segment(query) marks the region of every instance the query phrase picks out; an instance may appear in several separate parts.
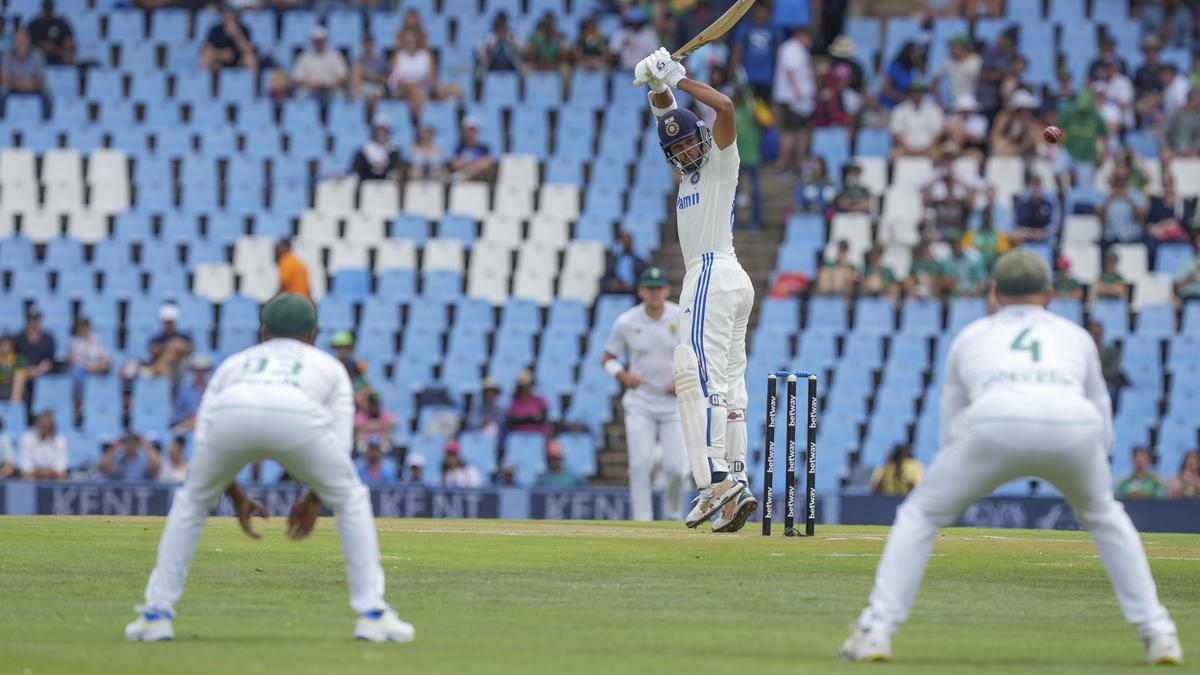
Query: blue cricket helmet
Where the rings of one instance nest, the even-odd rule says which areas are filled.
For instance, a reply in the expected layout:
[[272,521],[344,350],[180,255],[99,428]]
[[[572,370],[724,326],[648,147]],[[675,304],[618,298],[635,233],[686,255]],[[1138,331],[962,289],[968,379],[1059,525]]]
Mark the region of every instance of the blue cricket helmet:
[[[710,130],[704,121],[688,109],[676,109],[670,111],[659,119],[657,127],[660,144],[668,163],[682,174],[689,174],[695,172],[705,163],[712,143]],[[699,140],[673,155],[670,147],[694,137]],[[701,155],[697,158],[689,158],[682,155],[698,147]]]

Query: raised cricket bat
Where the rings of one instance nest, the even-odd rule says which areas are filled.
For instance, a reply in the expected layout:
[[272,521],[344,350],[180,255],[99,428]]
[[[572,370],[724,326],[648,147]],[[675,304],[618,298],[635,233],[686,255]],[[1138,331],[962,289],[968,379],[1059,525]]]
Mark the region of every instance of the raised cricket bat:
[[756,0],[737,0],[728,10],[697,35],[670,55],[674,61],[679,61],[702,46],[719,39],[729,32],[732,28],[753,5]]

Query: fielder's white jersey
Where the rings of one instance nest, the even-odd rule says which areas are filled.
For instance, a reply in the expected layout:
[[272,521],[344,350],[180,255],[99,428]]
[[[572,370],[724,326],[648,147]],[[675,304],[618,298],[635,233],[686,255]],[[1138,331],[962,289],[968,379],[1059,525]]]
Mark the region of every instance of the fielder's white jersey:
[[[1013,305],[1001,309],[993,315],[978,319],[966,326],[952,342],[944,371],[940,415],[940,445],[946,448],[955,431],[952,427],[964,409],[984,396],[999,392],[1017,398],[1086,398],[1098,409],[1104,424],[1104,447],[1112,447],[1112,413],[1110,397],[1101,370],[1098,351],[1090,334],[1074,323],[1036,305]],[[1045,413],[1052,418],[1056,412],[1049,408]]]
[[628,371],[642,378],[645,382],[637,388],[626,390],[621,402],[628,408],[634,408],[654,414],[678,413],[675,396],[666,392],[674,379],[672,364],[673,352],[679,342],[680,308],[677,304],[667,301],[663,313],[657,320],[651,319],[646,312],[644,304],[639,304],[621,314],[615,322],[605,346],[605,351],[618,356],[628,354]]
[[723,253],[735,256],[733,241],[734,205],[740,167],[740,158],[735,141],[723,150],[719,149],[714,141],[704,164],[695,172],[681,176],[676,206],[678,234],[684,260],[689,269],[699,264],[701,254],[711,252]]
[[337,439],[345,439],[347,453],[352,445],[354,409],[352,385],[345,367],[333,356],[301,341],[287,338],[276,338],[251,347],[228,358],[217,369],[203,395],[198,417],[206,421],[219,414],[223,407],[281,409],[305,412],[314,418],[312,422],[330,426]]

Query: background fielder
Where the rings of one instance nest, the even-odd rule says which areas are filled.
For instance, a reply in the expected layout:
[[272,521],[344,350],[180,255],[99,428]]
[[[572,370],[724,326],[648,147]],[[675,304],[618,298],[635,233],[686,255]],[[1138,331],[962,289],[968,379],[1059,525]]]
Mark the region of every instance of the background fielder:
[[1127,621],[1137,626],[1152,663],[1179,663],[1183,659],[1174,624],[1160,603],[1140,539],[1122,505],[1114,499],[1107,455],[1113,439],[1111,404],[1093,339],[1081,327],[1044,309],[1051,297],[1047,265],[1034,253],[1021,248],[1002,255],[994,267],[993,301],[1002,307],[993,315],[971,322],[952,342],[947,359],[941,399],[939,453],[922,481],[899,508],[880,561],[869,605],[861,614],[856,631],[842,647],[841,657],[852,660],[889,660],[891,635],[907,616],[917,593],[937,530],[955,523],[964,509],[1005,483],[1030,475],[1045,479],[1061,492],[1080,522],[1090,531]]
[[[675,518],[679,515],[688,468],[687,456],[675,396],[675,384],[671,367],[672,352],[679,341],[680,307],[667,299],[671,290],[666,274],[658,267],[649,267],[639,276],[637,293],[643,302],[626,311],[617,319],[606,343],[603,361],[606,371],[620,381],[626,390],[622,398],[628,454],[631,509],[633,520],[652,521],[652,476],[655,464],[655,445],[661,446],[661,465],[667,484],[663,502],[662,518]],[[628,367],[623,367],[618,358],[628,354]]]

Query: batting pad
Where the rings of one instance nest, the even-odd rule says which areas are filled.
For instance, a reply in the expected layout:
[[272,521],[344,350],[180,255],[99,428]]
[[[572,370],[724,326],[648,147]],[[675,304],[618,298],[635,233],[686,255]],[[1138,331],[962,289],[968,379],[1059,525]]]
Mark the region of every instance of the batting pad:
[[689,465],[698,489],[710,487],[712,472],[728,472],[725,449],[725,430],[728,414],[723,397],[719,395],[705,397],[701,384],[698,362],[691,348],[685,345],[677,345],[673,353],[673,367],[676,386],[676,395]]

